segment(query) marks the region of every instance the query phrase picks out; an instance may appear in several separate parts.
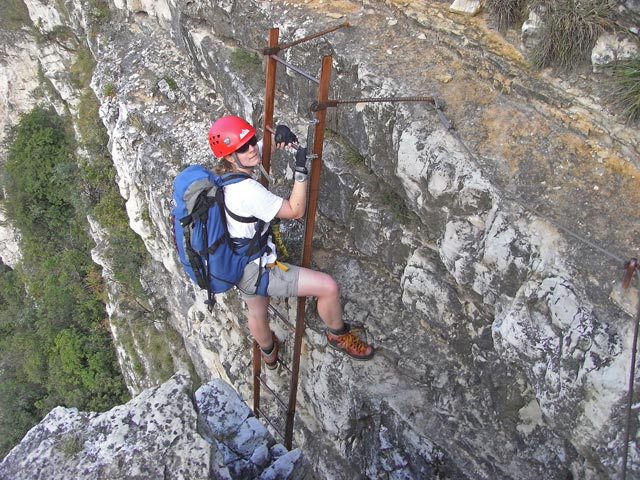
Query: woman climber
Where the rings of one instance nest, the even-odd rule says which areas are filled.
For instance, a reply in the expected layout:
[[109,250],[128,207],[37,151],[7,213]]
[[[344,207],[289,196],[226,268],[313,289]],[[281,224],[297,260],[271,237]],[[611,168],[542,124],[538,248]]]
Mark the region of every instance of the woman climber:
[[[263,359],[268,369],[276,369],[278,361],[278,339],[270,328],[268,318],[269,297],[317,296],[317,312],[327,327],[326,335],[330,346],[358,360],[369,360],[374,354],[374,348],[365,342],[343,321],[339,286],[330,275],[302,267],[278,262],[276,250],[273,240],[269,235],[267,242],[269,247],[261,257],[248,264],[240,281],[237,285],[248,307],[248,327],[253,337],[260,346]],[[267,232],[269,223],[276,218],[287,219],[296,219],[304,216],[307,199],[307,148],[298,147],[298,140],[288,127],[280,124],[275,131],[274,148],[283,149],[287,147],[297,148],[295,159],[295,174],[293,187],[288,199],[277,196],[252,178],[223,187],[229,233],[232,238],[248,239],[255,236],[257,220],[265,222],[263,234]],[[250,174],[262,163],[261,144],[257,141],[255,128],[241,118],[234,116],[224,116],[213,123],[208,134],[210,146],[219,162],[216,168],[217,173],[240,172]],[[255,294],[256,288],[264,272],[268,272],[268,283],[266,295]],[[246,217],[253,217],[254,222],[246,223]],[[235,218],[243,218],[244,223]]]

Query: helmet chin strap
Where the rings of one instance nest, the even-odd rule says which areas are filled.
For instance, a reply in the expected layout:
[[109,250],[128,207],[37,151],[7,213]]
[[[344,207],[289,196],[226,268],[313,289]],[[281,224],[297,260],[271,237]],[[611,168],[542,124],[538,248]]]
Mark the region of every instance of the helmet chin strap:
[[242,168],[247,169],[253,170],[256,167],[254,166],[246,166],[241,163],[235,151],[234,153],[233,151],[232,155],[237,165]]
[[262,175],[266,178],[268,183],[272,183],[272,180],[270,176],[266,171],[264,167],[260,161],[256,166],[246,166],[241,163],[238,158],[236,152],[233,152],[232,155],[235,160],[236,164],[241,168],[246,169],[253,170],[257,167],[259,167],[259,169]]

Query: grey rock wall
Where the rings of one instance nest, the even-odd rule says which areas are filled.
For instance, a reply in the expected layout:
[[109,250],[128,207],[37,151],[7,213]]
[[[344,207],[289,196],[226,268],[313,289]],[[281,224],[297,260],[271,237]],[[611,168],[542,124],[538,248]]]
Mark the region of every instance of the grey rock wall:
[[[334,275],[342,287],[346,320],[364,322],[379,353],[370,363],[356,363],[327,348],[312,300],[304,344],[294,443],[303,450],[319,474],[328,478],[587,479],[614,477],[621,469],[623,418],[637,283],[629,292],[620,292],[621,259],[638,251],[639,140],[636,129],[618,122],[581,79],[561,80],[546,72],[530,73],[519,52],[486,26],[482,17],[467,18],[450,13],[445,5],[416,2],[352,2],[120,1],[112,2],[110,22],[99,23],[79,2],[67,2],[68,18],[79,37],[88,42],[98,62],[92,86],[102,102],[101,115],[110,135],[110,148],[133,229],[141,236],[154,263],[143,280],[169,313],[171,325],[180,333],[200,379],[221,377],[251,399],[250,346],[243,305],[235,293],[220,296],[215,315],[209,315],[196,291],[179,269],[168,222],[172,178],[185,164],[213,162],[205,137],[210,121],[227,112],[243,116],[261,125],[263,78],[261,51],[269,28],[279,26],[282,41],[297,39],[348,19],[352,26],[280,53],[284,59],[317,76],[321,55],[333,55],[332,98],[429,95],[443,99],[452,130],[428,103],[354,104],[329,111],[313,265]],[[308,132],[315,86],[280,68],[276,115],[302,137]],[[274,190],[287,193],[290,158],[283,155],[273,159]],[[295,222],[282,226],[292,251],[300,248],[300,225]],[[46,75],[64,84],[60,60],[47,64]],[[281,370],[268,376],[275,388],[285,388],[287,376]],[[608,254],[594,250],[558,224],[607,249]],[[629,469],[638,472],[638,448],[631,442]],[[274,321],[274,329],[283,339],[289,333]],[[105,85],[115,86],[115,95],[104,96]],[[293,316],[293,308],[281,302],[278,307]],[[73,107],[73,91],[61,96]]]
[[192,480],[209,478],[218,480],[256,478],[267,479],[308,479],[308,466],[299,449],[288,451],[273,438],[231,386],[218,380],[200,386],[192,397],[192,383],[188,375],[182,371],[160,386],[146,390],[129,402],[103,413],[83,412],[61,407],[53,409],[39,425],[30,430],[21,443],[0,462],[0,478],[18,480],[42,479],[65,480],[70,478],[105,479],[159,478]]

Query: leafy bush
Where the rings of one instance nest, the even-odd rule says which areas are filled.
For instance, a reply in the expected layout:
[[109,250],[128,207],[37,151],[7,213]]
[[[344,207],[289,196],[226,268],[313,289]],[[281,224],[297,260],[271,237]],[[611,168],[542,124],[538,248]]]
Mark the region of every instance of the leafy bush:
[[108,97],[115,96],[117,92],[117,90],[116,85],[112,82],[108,82],[104,85],[103,90],[103,95]]
[[178,90],[178,86],[176,81],[172,77],[166,76],[164,76],[163,79],[167,84],[172,91],[176,91]]
[[[85,88],[89,89],[91,79],[95,65],[95,60],[91,51],[87,45],[80,45],[77,50],[75,62],[70,66],[70,71],[73,75],[72,80],[75,86],[79,88]],[[85,92],[85,95],[92,92]]]
[[51,111],[38,107],[31,112],[23,116],[19,124],[10,134],[10,146],[5,167],[5,187],[7,194],[6,207],[8,215],[26,237],[50,238],[65,230],[74,218],[71,195],[74,190],[73,180],[75,167],[73,152],[73,143],[61,118]]
[[261,75],[262,62],[260,57],[253,53],[242,48],[234,48],[230,54],[230,63],[233,69],[241,75],[242,77],[252,79],[259,79]]
[[28,430],[39,421],[42,417],[35,404],[41,393],[37,385],[32,385],[26,382],[22,379],[12,378],[7,378],[3,375],[0,382],[0,403],[2,411],[7,413],[0,416],[0,431],[2,434],[0,437],[0,457],[4,457],[10,449],[20,441]]
[[140,271],[148,255],[141,239],[130,228],[124,200],[120,194],[116,179],[116,173],[109,152],[106,147],[109,138],[106,130],[98,114],[99,103],[92,91],[88,90],[81,97],[77,124],[83,146],[91,157],[80,160],[78,182],[89,211],[108,232],[109,239],[107,252],[112,261],[115,277],[130,295],[143,295],[139,279]]
[[31,24],[31,21],[28,10],[23,0],[2,0],[0,3],[0,29],[5,30],[19,30],[23,27]]
[[109,4],[106,0],[89,0],[90,14],[92,18],[96,21],[101,22],[105,22],[109,19],[111,14]]

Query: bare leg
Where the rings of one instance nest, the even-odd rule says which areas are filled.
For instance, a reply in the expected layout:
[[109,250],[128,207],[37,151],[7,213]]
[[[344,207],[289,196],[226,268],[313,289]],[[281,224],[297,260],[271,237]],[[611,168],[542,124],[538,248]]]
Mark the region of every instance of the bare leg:
[[319,315],[325,324],[332,330],[339,330],[343,328],[342,311],[340,293],[340,289],[337,283],[330,275],[320,272],[304,268],[300,268],[298,291],[298,296],[314,296],[318,297],[317,307]]
[[268,349],[272,344],[272,336],[268,320],[268,311],[269,297],[256,296],[258,297],[244,298],[248,308],[248,327],[253,337],[262,349]]

